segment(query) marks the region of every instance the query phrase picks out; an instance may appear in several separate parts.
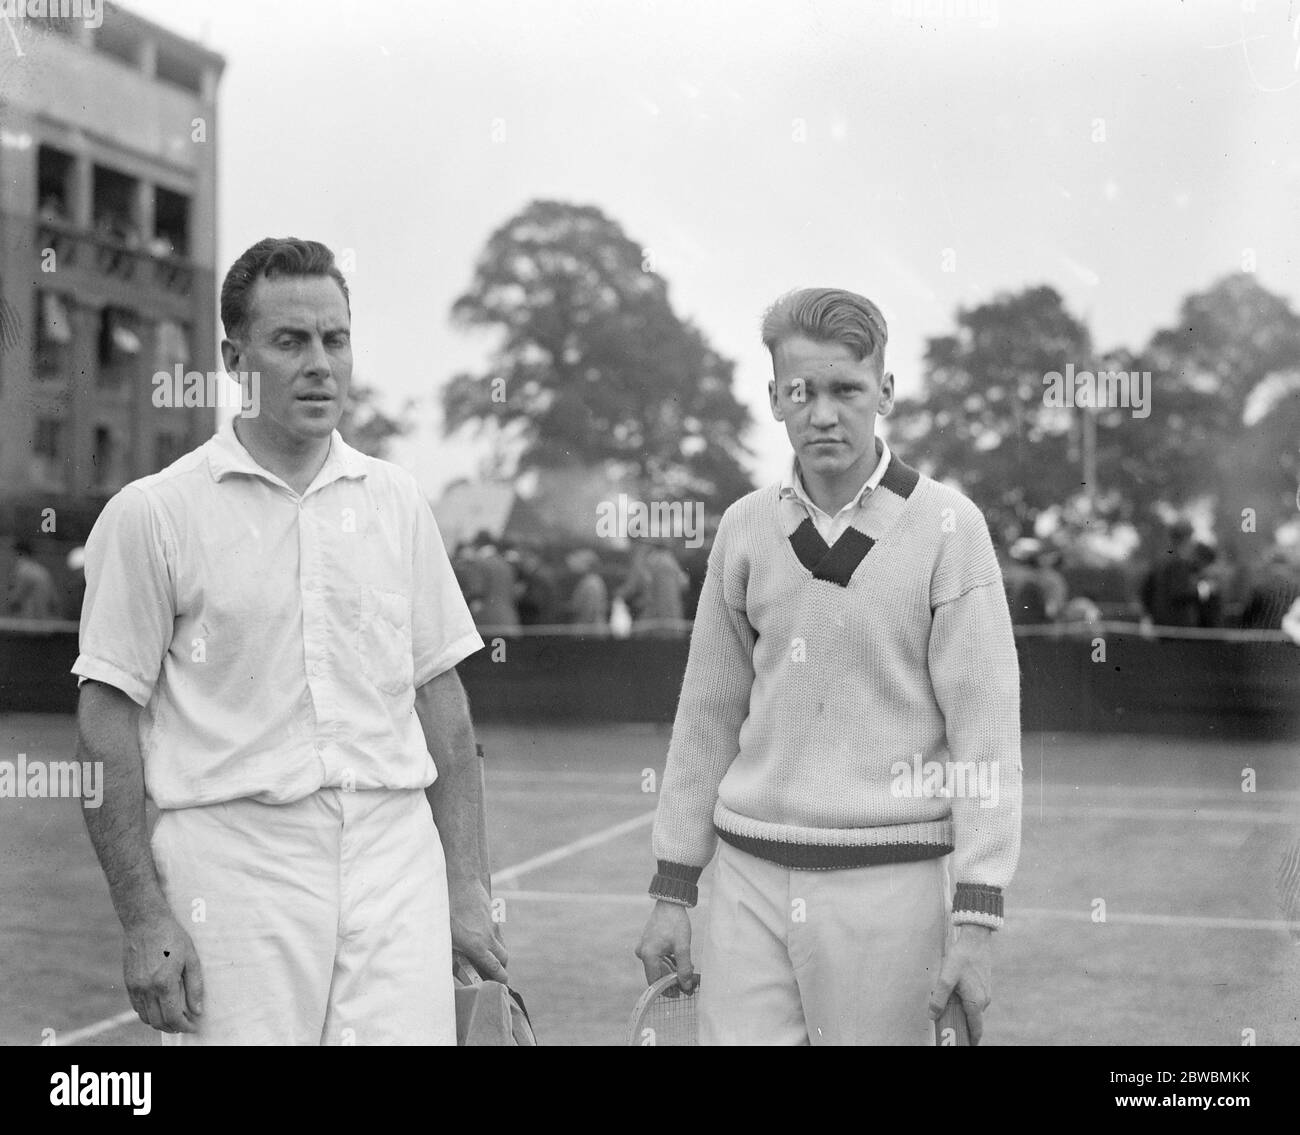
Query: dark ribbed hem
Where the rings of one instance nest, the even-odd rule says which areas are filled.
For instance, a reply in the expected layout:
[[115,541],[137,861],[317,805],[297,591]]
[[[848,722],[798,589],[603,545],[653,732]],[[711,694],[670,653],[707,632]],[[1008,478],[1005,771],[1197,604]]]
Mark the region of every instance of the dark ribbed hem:
[[1001,887],[988,885],[963,883],[957,883],[953,904],[953,915],[955,919],[964,914],[983,915],[1000,923],[1004,916],[1004,901]]
[[698,880],[704,868],[663,861],[657,861],[657,873],[650,884],[649,893],[654,898],[694,908],[698,901]]
[[832,870],[928,860],[945,856],[953,852],[953,845],[946,843],[892,843],[865,845],[826,845],[798,844],[740,835],[726,831],[714,825],[718,836],[730,845],[757,857],[784,867],[801,870]]

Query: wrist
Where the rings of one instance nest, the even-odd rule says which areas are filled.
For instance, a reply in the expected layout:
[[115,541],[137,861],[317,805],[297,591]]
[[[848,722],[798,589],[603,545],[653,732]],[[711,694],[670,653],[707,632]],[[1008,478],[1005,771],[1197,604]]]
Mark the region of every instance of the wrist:
[[163,921],[174,919],[173,911],[159,891],[156,895],[143,897],[131,903],[128,908],[119,910],[119,920],[126,934],[134,933]]

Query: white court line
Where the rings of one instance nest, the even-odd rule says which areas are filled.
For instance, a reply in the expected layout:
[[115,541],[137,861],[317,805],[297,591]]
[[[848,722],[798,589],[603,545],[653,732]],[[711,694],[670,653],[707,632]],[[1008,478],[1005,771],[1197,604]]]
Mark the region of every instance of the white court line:
[[1081,820],[1110,819],[1131,819],[1179,822],[1194,820],[1219,823],[1280,824],[1300,825],[1300,818],[1296,814],[1272,811],[1255,812],[1243,809],[1200,809],[1095,807],[1080,801],[1069,805],[1053,804],[1040,805],[1036,810],[1040,819],[1046,816],[1057,818],[1077,818]]
[[[624,822],[606,828],[543,854],[493,873],[492,882],[497,884],[511,881],[528,872],[561,860],[652,824],[655,813],[651,811]],[[71,1044],[110,1031],[138,1019],[137,1014],[133,1011],[126,1011],[65,1034],[59,1041],[60,1046]],[[513,898],[524,892],[505,892]],[[649,896],[637,896],[637,901],[644,902]]]
[[[1122,924],[1149,926],[1242,930],[1300,930],[1300,921],[1177,915],[1167,915],[1115,912],[1107,910],[1105,922],[1097,925]],[[1090,910],[1038,908],[1022,908],[1012,906],[1011,915],[1033,918],[1050,918],[1089,922],[1094,921]]]
[[[1145,914],[1124,912],[1108,912],[1104,925],[1115,924],[1212,929],[1247,930],[1300,930],[1300,922],[1277,920],[1222,917]],[[505,892],[511,900],[521,901],[563,903],[601,903],[615,905],[644,905],[650,896],[630,893],[521,891]],[[1010,912],[1013,921],[1018,916],[1033,918],[1091,922],[1093,917],[1089,910],[1077,909],[1025,908],[1012,906]]]
[[90,1025],[56,1037],[59,1046],[65,1046],[78,1043],[84,1040],[114,1029],[122,1025],[138,1020],[138,1014],[133,1010],[123,1012]]
[[613,825],[590,835],[571,842],[551,851],[493,873],[491,881],[495,884],[511,881],[528,872],[561,860],[649,825],[654,821],[655,811],[650,811],[618,824]]

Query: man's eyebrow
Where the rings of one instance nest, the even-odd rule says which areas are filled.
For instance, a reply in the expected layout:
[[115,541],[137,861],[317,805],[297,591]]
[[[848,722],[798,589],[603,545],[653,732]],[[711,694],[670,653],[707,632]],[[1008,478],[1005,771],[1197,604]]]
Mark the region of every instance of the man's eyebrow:
[[794,375],[783,380],[788,386],[800,383],[806,386],[812,386],[820,384],[833,385],[846,385],[865,388],[868,384],[867,380],[857,375],[846,373],[838,374],[812,375]]
[[[306,325],[285,324],[274,328],[268,333],[272,338],[287,334],[303,336],[311,334],[311,328]],[[350,327],[343,325],[326,327],[322,329],[322,337],[338,333],[350,334]]]

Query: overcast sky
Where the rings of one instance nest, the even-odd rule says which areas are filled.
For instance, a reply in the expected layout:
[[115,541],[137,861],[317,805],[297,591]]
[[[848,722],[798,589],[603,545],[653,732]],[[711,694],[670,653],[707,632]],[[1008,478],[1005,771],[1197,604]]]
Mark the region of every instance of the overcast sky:
[[788,450],[764,400],[769,364],[756,334],[760,310],[780,291],[811,284],[846,286],[875,298],[890,319],[889,363],[904,394],[917,392],[925,338],[950,330],[955,309],[1031,284],[1050,283],[1092,327],[1097,347],[1140,346],[1155,328],[1170,324],[1182,296],[1238,268],[1253,249],[1261,282],[1300,306],[1300,10],[1272,0],[1180,3],[1163,0],[914,0],[726,0],[515,0],[130,0],[125,6],[224,53],[229,64],[220,90],[220,257],[223,267],[261,236],[296,234],[351,251],[356,378],[382,389],[389,403],[420,399],[418,430],[393,453],[435,497],[447,480],[476,471],[477,447],[440,436],[436,392],[455,370],[483,368],[491,341],[452,329],[447,315],[489,233],[533,198],[596,204],[653,254],[677,311],[697,321],[717,348],[737,361],[737,394],[754,408],[755,478],[774,479]]

